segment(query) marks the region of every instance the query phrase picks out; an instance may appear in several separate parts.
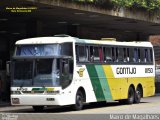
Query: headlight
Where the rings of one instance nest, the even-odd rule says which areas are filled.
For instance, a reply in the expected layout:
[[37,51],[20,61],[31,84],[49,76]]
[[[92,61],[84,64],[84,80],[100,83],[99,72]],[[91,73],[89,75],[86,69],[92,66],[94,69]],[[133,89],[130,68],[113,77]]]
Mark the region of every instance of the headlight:
[[47,94],[59,94],[61,92],[59,91],[46,91]]

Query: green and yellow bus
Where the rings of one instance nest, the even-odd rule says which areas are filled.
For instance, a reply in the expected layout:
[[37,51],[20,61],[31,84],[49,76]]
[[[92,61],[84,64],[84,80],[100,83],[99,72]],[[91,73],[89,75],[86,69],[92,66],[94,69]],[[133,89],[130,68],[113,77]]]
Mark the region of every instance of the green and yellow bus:
[[26,39],[17,41],[15,50],[11,64],[12,65],[11,74],[12,83],[11,90],[11,105],[28,105],[33,106],[34,110],[42,110],[46,106],[63,106],[68,105],[72,106],[76,110],[81,110],[84,104],[88,103],[113,100],[128,104],[139,103],[142,97],[154,96],[155,92],[155,66],[153,48],[150,42],[121,42],[102,40],[97,40],[81,39],[73,37],[67,36],[57,36],[53,37],[43,37]]

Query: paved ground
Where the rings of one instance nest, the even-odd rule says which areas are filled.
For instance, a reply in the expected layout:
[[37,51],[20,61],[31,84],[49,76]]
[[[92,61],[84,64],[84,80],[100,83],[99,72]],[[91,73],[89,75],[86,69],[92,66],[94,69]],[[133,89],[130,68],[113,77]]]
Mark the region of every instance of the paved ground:
[[[83,110],[79,111],[71,111],[73,110],[69,107],[55,108],[47,108],[42,112],[40,113],[49,113],[66,114],[97,114],[114,113],[159,113],[160,115],[160,96],[155,96],[153,97],[143,98],[140,104],[126,105],[122,105],[117,102],[110,102],[106,104],[103,103],[91,104],[86,105]],[[10,106],[6,107],[0,107],[0,112],[19,113],[35,113],[32,108],[33,107],[27,106]]]
[[[83,110],[79,111],[73,111],[69,108],[71,107],[53,108],[48,108],[46,109],[42,112],[38,113],[33,111],[33,109],[29,106],[16,106],[0,107],[0,111],[1,115],[0,116],[0,120],[28,120],[53,120],[55,119],[60,120],[58,119],[65,120],[73,120],[71,119],[77,120],[81,120],[85,119],[90,120],[96,120],[105,119],[105,120],[109,119],[114,116],[110,116],[110,115],[119,114],[146,114],[144,115],[153,114],[157,114],[154,116],[156,120],[160,120],[160,95],[152,97],[142,99],[140,104],[126,105],[121,105],[117,102],[111,102],[106,104],[102,103],[96,104],[86,105]],[[13,117],[16,119],[6,119],[6,117]],[[142,118],[141,117],[133,120],[142,120],[140,119],[146,120]],[[121,118],[116,118],[119,119],[123,119],[127,116],[121,116]],[[145,118],[148,119],[153,119],[151,118]]]

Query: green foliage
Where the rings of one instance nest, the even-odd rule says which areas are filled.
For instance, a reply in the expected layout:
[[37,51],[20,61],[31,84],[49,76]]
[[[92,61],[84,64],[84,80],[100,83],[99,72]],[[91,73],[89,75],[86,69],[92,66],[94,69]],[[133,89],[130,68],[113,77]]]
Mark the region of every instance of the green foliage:
[[103,5],[107,3],[107,2],[111,2],[112,4],[120,7],[131,8],[131,7],[138,8],[142,8],[148,10],[146,11],[151,11],[160,10],[160,0],[71,0],[73,1],[85,3],[83,2],[88,3],[99,5]]
[[158,10],[160,10],[160,0],[111,0],[112,3],[121,7],[134,7],[143,8],[149,11]]

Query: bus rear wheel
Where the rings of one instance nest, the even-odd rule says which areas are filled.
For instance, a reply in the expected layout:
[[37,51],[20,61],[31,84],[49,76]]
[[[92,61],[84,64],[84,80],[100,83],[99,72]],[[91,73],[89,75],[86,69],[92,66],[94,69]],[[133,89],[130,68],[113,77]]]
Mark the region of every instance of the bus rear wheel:
[[81,91],[78,91],[76,95],[75,105],[74,103],[73,108],[73,109],[79,111],[77,110],[81,110],[83,108],[84,102],[84,97]]
[[133,87],[129,87],[128,94],[128,99],[126,99],[126,103],[129,104],[133,104],[135,97],[135,93]]
[[142,90],[139,86],[136,90],[135,95],[134,102],[136,103],[140,103],[140,102],[142,95]]
[[44,106],[33,106],[31,107],[35,110],[33,111],[40,112],[44,110]]

